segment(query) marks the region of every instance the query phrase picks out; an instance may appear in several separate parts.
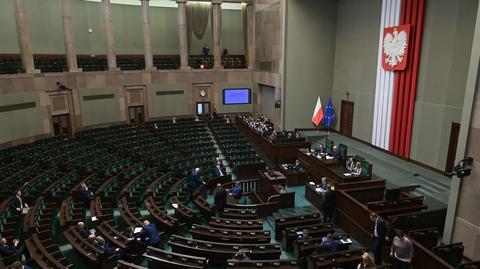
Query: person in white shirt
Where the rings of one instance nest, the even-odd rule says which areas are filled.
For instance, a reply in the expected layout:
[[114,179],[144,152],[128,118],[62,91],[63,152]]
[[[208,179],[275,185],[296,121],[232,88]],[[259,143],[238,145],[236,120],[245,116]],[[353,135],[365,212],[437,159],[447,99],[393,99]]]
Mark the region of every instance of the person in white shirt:
[[18,213],[22,213],[24,208],[28,208],[28,204],[23,200],[22,195],[22,193],[19,189],[16,193],[15,197],[11,200],[11,207],[17,211]]
[[360,174],[361,176],[362,170],[362,164],[359,162],[357,162],[355,167],[352,173],[355,175],[359,176]]

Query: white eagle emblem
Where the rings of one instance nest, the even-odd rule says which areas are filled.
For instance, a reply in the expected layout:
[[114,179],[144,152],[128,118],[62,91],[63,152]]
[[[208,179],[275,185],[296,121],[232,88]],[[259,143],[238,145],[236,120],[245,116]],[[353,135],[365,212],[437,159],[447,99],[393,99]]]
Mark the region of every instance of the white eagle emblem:
[[403,62],[404,58],[405,50],[407,48],[408,42],[407,38],[407,34],[405,30],[398,32],[396,28],[395,28],[392,35],[391,33],[387,33],[384,38],[383,43],[383,48],[385,56],[385,63],[393,67]]

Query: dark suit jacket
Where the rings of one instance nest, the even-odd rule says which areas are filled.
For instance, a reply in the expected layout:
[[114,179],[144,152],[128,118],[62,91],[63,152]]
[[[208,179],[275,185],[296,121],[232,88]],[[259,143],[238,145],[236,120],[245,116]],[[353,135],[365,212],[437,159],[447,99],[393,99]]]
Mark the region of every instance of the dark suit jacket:
[[147,244],[150,245],[156,244],[160,242],[161,239],[158,233],[156,226],[152,223],[147,226],[143,227],[143,228],[138,237],[148,238],[147,240]]
[[220,188],[215,191],[214,198],[214,204],[216,208],[224,208],[226,204],[227,200],[227,193],[225,189],[224,188]]
[[91,191],[83,188],[80,188],[79,190],[79,194],[89,200],[91,200],[95,199],[95,195],[93,195]]
[[[222,173],[223,175],[226,175],[227,174],[225,168],[224,169],[221,165],[220,168],[215,168],[216,177],[217,176],[221,176],[221,174]],[[221,172],[220,174],[220,172],[219,169],[221,170]]]
[[6,245],[0,246],[0,253],[2,257],[10,256],[11,255],[16,254],[16,252],[15,248],[12,247],[7,244]]
[[330,155],[332,157],[337,160],[341,159],[341,155],[339,150],[337,149],[336,151],[332,151]]
[[192,190],[196,190],[202,183],[200,175],[198,173],[192,172],[190,180],[190,187]]
[[21,198],[22,202],[21,203],[17,196],[16,196],[14,197],[13,197],[10,203],[10,204],[13,209],[25,207],[25,202],[23,198]]
[[88,238],[89,233],[86,228],[80,229],[76,228],[76,229],[82,237],[86,239],[87,238]]
[[[383,239],[387,236],[388,236],[389,228],[389,226],[387,222],[380,218],[378,218],[377,225],[377,230],[378,238]],[[374,234],[375,224],[375,222],[373,226],[372,234]]]
[[319,247],[322,250],[328,253],[331,253],[336,252],[339,250],[340,242],[337,240],[328,240],[326,241],[321,243]]
[[335,191],[332,191],[330,190],[326,192],[324,196],[324,201],[322,205],[322,208],[325,210],[332,209],[335,207],[336,197],[335,199],[336,194]]

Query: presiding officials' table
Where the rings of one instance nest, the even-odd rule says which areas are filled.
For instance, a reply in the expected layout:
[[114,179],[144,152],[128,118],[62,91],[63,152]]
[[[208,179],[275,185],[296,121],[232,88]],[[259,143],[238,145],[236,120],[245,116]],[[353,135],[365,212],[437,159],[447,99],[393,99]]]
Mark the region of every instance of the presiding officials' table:
[[352,174],[345,166],[345,160],[340,160],[328,159],[325,155],[325,157],[320,158],[311,153],[308,149],[299,149],[297,152],[297,157],[299,161],[303,162],[306,166],[308,171],[314,176],[319,178],[326,177],[330,179],[335,185],[340,185],[344,183],[363,181],[370,180],[371,178],[371,170],[367,176],[356,176]]

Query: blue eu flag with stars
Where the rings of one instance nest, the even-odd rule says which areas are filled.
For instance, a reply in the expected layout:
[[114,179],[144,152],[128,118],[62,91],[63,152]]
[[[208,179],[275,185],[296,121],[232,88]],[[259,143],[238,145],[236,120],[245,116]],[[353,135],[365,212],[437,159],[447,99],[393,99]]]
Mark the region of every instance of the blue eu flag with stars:
[[323,125],[327,127],[328,128],[330,128],[335,119],[335,113],[332,102],[332,101],[331,97],[328,102],[328,104],[325,110],[324,117],[322,121]]

